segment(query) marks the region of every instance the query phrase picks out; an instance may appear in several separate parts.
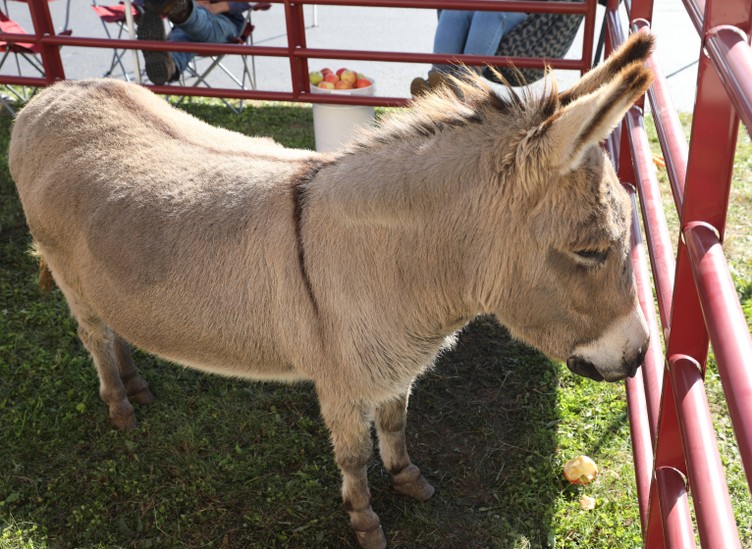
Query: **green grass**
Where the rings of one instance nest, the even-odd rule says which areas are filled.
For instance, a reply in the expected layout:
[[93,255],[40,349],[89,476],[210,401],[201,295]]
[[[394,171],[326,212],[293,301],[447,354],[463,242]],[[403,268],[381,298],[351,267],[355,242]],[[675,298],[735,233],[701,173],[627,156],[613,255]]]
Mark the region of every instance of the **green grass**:
[[[189,371],[137,352],[136,359],[158,400],[137,410],[140,428],[125,433],[112,429],[97,393],[98,381],[59,291],[43,296],[37,291],[36,263],[28,253],[30,241],[6,163],[10,118],[0,118],[0,405],[0,548],[122,547],[143,549],[169,547],[355,547],[339,497],[339,476],[311,385],[286,386],[230,380]],[[623,385],[597,383],[571,375],[564,366],[513,340],[492,319],[480,318],[463,332],[456,348],[441,358],[436,368],[418,381],[410,404],[408,436],[412,456],[437,490],[428,503],[415,503],[394,493],[377,458],[369,471],[374,508],[380,515],[391,547],[628,548],[641,546],[640,530]],[[184,108],[213,124],[248,133],[268,135],[291,147],[313,147],[311,108],[295,105],[255,104],[238,116],[210,101],[197,101]],[[745,545],[752,546],[752,508],[723,406],[717,376],[711,362],[707,381]],[[749,170],[739,176],[730,235],[739,243],[731,259],[749,319],[752,315],[749,251]],[[564,461],[580,454],[590,455],[602,469],[595,483],[580,488],[567,483],[560,472]],[[577,503],[582,493],[597,498],[594,511],[582,511]],[[750,159],[752,148],[748,140],[740,143],[740,158]]]

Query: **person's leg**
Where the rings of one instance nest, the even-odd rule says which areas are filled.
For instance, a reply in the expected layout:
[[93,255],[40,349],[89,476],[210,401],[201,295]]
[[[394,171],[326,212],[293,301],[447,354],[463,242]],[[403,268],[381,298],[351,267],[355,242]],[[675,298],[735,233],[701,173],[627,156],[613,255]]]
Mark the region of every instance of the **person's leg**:
[[527,13],[511,12],[498,12],[476,11],[473,15],[463,53],[470,55],[482,55],[486,56],[495,55],[502,37],[510,31],[527,17]]
[[[474,12],[465,10],[441,10],[435,35],[433,53],[452,54],[459,54],[463,52],[472,17]],[[450,64],[434,64],[428,75],[428,79],[420,77],[414,79],[411,83],[411,94],[415,97],[419,96],[444,83],[444,75],[452,72],[457,68]]]
[[[448,54],[461,54],[464,50],[474,12],[465,10],[442,10],[435,33],[433,53]],[[434,70],[445,72],[451,72],[453,69],[453,65],[445,64],[434,64]]]
[[[146,0],[144,4],[144,12],[140,18],[137,31],[138,40],[162,41],[166,40],[163,17],[169,17],[172,22],[181,22],[187,19],[194,9],[192,0]],[[176,78],[178,74],[175,64],[170,53],[162,51],[143,50],[146,74],[154,85],[162,85]]]
[[[225,43],[240,35],[243,27],[228,18],[221,15],[212,14],[207,10],[199,6],[195,6],[186,20],[175,25],[168,38],[172,42],[183,42]],[[172,52],[172,58],[175,63],[178,75],[182,73],[195,55],[190,52]]]

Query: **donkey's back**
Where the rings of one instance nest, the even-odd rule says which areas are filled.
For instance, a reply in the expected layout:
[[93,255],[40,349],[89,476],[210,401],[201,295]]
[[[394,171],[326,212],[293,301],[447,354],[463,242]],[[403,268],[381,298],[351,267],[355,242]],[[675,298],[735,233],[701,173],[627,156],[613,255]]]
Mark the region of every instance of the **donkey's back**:
[[124,339],[160,356],[207,370],[253,377],[293,377],[283,339],[268,344],[288,320],[279,318],[280,302],[289,307],[299,285],[291,192],[297,177],[306,170],[315,153],[289,150],[266,138],[251,138],[210,126],[167,105],[165,101],[140,87],[109,80],[60,83],[44,91],[19,114],[13,130],[9,161],[32,235],[72,308],[86,339],[113,330]]

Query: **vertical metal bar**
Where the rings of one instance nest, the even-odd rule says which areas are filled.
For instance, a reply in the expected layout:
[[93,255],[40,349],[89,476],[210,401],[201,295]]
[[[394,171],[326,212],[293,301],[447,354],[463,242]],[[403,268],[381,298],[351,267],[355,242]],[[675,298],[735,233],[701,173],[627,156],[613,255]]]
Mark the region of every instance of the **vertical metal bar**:
[[[673,281],[673,259],[670,254],[670,240],[660,196],[657,190],[657,183],[652,157],[644,128],[640,109],[634,107],[627,113],[626,124],[629,135],[630,150],[635,168],[635,180],[639,191],[647,242],[653,268],[656,294],[663,327],[668,327]],[[643,371],[652,439],[656,438],[663,376],[663,353],[660,342],[660,334],[655,312],[654,299],[649,276],[636,268],[635,273],[638,286],[638,292],[651,333],[651,340]],[[632,233],[639,233],[639,223],[633,226]]]
[[[644,377],[653,375],[659,366],[662,374],[662,356],[655,318],[654,305],[646,263],[646,258],[639,229],[639,223],[634,188],[627,186],[632,202],[632,263],[637,284],[637,291],[640,304],[648,320],[651,338],[649,351],[643,364],[638,370],[635,377],[626,381],[627,402],[630,421],[630,431],[633,450],[638,501],[642,528],[647,524],[647,517],[651,475],[653,466],[653,442],[657,428],[658,408],[655,409],[655,426],[651,420],[647,400],[654,400],[657,407],[660,394],[660,387],[650,387]],[[651,389],[655,398],[650,393]],[[657,359],[658,364],[653,362]]]
[[584,35],[582,55],[582,60],[583,64],[580,71],[581,75],[591,68],[593,63],[593,42],[595,30],[595,21],[597,2],[596,0],[592,0],[588,2],[587,11],[584,22]]
[[[685,478],[681,472],[671,467],[661,467],[656,470],[656,479],[657,491],[660,495],[659,499],[661,511],[664,546],[669,549],[688,549],[696,546],[694,538],[691,517],[688,502]],[[646,547],[651,549],[656,545],[648,543]]]
[[724,471],[722,466],[704,387],[702,366],[690,356],[674,355],[669,358],[669,366],[674,394],[677,405],[694,507],[702,547],[722,549],[742,549],[731,505]]
[[35,41],[39,43],[41,56],[45,74],[45,79],[49,85],[56,81],[65,79],[64,70],[60,55],[58,46],[41,43],[41,37],[55,35],[55,32],[47,1],[34,0],[27,3],[28,4],[34,28]]
[[703,56],[699,62],[697,101],[692,123],[692,129],[682,222],[684,224],[694,221],[703,221],[714,226],[723,238],[739,123],[739,119],[726,93],[722,82],[708,58]]
[[641,368],[634,377],[626,381],[627,402],[630,426],[630,432],[634,458],[635,475],[641,524],[643,528],[643,535],[647,519],[651,474],[653,466],[652,444],[650,436],[649,425]]
[[298,100],[302,94],[310,91],[310,85],[308,79],[308,63],[307,58],[299,56],[297,50],[306,48],[306,41],[303,5],[292,0],[285,0],[284,4],[286,24],[288,39],[288,55],[290,66],[293,97]]
[[[660,546],[667,534],[662,530],[665,529],[666,513],[677,505],[684,505],[683,501],[686,501],[686,491],[682,482],[681,486],[675,482],[666,482],[659,490],[655,483],[659,481],[659,471],[668,469],[675,470],[683,475],[686,471],[686,467],[673,392],[671,388],[671,382],[668,369],[664,369],[664,379],[662,389],[661,404],[654,460],[656,475],[650,495],[648,514],[648,522],[645,535],[646,547]],[[678,528],[677,523],[672,523],[671,530]],[[692,531],[691,520],[688,525],[690,536]],[[686,511],[682,510],[677,510],[682,517]],[[682,520],[680,524],[687,525],[686,521]],[[690,512],[687,503],[686,514]],[[685,492],[683,497],[680,491]],[[671,545],[666,541],[667,547]]]
[[[687,141],[670,93],[668,89],[668,84],[662,69],[654,56],[651,56],[645,64],[654,72],[654,81],[647,94],[650,101],[652,115],[665,160],[666,168],[673,193],[677,213],[682,212],[684,189],[686,175],[688,152]],[[642,32],[648,27],[644,21],[634,21],[634,27]]]

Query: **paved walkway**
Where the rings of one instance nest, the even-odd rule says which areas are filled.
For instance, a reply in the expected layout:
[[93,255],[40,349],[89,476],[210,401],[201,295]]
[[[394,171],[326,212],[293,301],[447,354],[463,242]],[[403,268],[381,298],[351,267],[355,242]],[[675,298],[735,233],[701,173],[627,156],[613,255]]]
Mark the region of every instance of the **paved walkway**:
[[[436,22],[435,10],[318,6],[314,15],[314,6],[305,6],[308,47],[415,52],[431,52]],[[657,53],[665,74],[669,77],[670,89],[677,109],[688,113],[693,109],[699,41],[680,0],[657,0],[655,4],[654,29],[658,37]],[[329,66],[333,68],[348,65],[376,80],[378,95],[408,98],[410,81],[417,75],[424,75],[430,67],[425,64],[370,62],[350,62],[314,59],[308,62],[312,70]],[[109,63],[112,51],[65,47],[61,51],[67,77],[76,79],[101,76]],[[269,11],[254,13],[255,32],[254,36],[256,45],[286,46],[283,6],[275,3]],[[273,91],[290,91],[289,64],[282,58],[257,58],[258,89]],[[73,0],[71,26],[75,36],[104,37],[104,31],[98,18],[85,0]],[[10,2],[11,16],[29,31],[32,27],[25,5],[19,2]],[[57,27],[61,27],[64,17],[65,0],[58,0],[49,4]],[[571,71],[557,71],[560,87],[566,87],[579,76]],[[582,27],[573,47],[571,57],[578,57],[582,41]],[[216,77],[212,82],[219,87],[231,87],[229,81]],[[132,71],[133,65],[129,53],[125,61]]]

